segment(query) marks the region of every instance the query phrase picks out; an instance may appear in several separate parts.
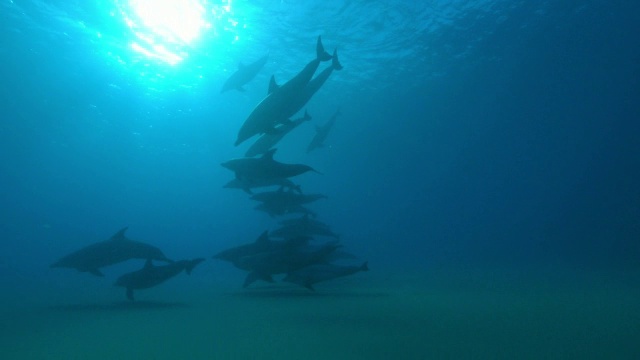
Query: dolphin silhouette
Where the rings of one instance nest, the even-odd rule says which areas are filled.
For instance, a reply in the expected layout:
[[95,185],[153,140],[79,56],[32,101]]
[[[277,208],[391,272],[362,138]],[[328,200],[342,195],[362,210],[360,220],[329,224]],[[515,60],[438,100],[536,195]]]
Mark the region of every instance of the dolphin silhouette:
[[63,257],[51,265],[52,268],[58,267],[73,268],[81,272],[88,272],[97,276],[104,276],[99,269],[103,267],[126,261],[130,259],[153,259],[168,262],[172,262],[157,247],[140,242],[131,240],[125,237],[125,233],[128,227],[125,227],[112,236],[110,239],[87,246]]

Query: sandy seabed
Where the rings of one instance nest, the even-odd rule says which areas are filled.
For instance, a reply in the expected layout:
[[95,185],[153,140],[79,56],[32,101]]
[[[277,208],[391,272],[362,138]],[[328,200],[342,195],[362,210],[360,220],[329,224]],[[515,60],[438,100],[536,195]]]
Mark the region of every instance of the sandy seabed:
[[530,279],[512,279],[503,282],[453,276],[449,279],[404,275],[401,280],[390,277],[377,282],[371,279],[367,282],[347,281],[318,285],[316,293],[282,284],[270,285],[247,290],[224,288],[200,289],[167,294],[172,301],[161,301],[163,292],[140,293],[139,300],[132,303],[127,301],[46,304],[12,309],[4,306],[0,331],[0,359],[372,359],[639,359],[640,352],[640,289],[601,278],[595,281],[585,280],[568,287]]

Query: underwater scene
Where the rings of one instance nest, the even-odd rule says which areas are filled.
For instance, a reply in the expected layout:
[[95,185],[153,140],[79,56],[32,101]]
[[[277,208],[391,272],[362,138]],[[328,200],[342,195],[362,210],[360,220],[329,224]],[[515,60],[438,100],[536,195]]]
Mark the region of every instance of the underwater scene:
[[305,1],[161,0],[0,0],[0,359],[640,359],[640,27],[640,4],[631,1],[381,0]]

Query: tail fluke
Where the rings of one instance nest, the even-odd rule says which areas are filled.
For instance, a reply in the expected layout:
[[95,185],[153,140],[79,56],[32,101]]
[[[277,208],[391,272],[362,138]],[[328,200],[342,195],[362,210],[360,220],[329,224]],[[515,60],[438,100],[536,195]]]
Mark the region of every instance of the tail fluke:
[[317,59],[321,61],[326,61],[331,60],[332,56],[327,52],[325,50],[321,41],[321,36],[318,36],[316,50],[317,55]]
[[341,70],[343,67],[339,61],[337,52],[337,48],[335,48],[332,57],[332,66],[334,70]]

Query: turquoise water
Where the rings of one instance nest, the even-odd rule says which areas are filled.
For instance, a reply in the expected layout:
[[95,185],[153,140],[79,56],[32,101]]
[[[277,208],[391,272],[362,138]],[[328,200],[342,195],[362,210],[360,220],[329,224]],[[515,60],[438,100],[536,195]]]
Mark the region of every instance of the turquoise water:
[[[234,1],[0,1],[0,359],[350,358],[543,359],[634,359],[640,357],[638,273],[640,266],[640,150],[637,139],[640,114],[640,42],[637,36],[638,6],[626,1],[310,1],[246,2]],[[258,204],[241,190],[222,188],[234,175],[219,164],[243,155],[255,139],[234,147],[237,133],[253,108],[266,96],[271,75],[282,85],[313,59],[318,35],[330,53],[336,48],[344,69],[334,72],[295,118],[307,111],[312,116],[278,143],[277,161],[306,164],[318,170],[292,178],[304,193],[327,196],[307,206],[340,237],[341,249],[356,256],[349,264],[368,262],[369,271],[315,285],[316,293],[279,280],[242,287],[246,272],[211,257],[227,248],[251,242],[266,230],[276,230],[281,219],[252,209]],[[112,285],[121,274],[142,268],[144,260],[132,260],[103,268],[104,278],[48,265],[70,252],[105,239],[127,225],[129,237],[156,246],[172,259],[207,258],[190,276],[181,274],[152,289],[136,290],[136,302],[127,302],[124,289]],[[242,91],[219,92],[240,62],[247,64],[268,54],[268,61]],[[322,147],[305,153],[317,127],[327,122],[339,108],[341,113]]]

